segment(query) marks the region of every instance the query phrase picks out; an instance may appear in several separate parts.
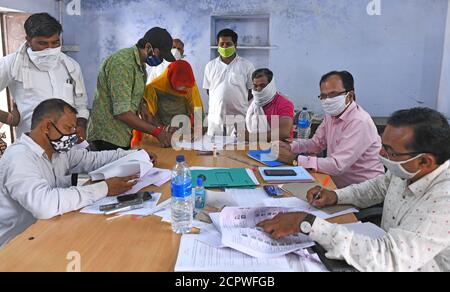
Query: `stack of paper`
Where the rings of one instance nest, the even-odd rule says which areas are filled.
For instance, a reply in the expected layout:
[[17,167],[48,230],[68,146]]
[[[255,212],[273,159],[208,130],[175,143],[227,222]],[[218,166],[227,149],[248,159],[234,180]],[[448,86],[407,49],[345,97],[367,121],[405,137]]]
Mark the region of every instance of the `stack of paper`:
[[[278,183],[301,182],[315,182],[316,180],[307,170],[300,166],[297,167],[281,167],[277,168],[263,167],[259,168],[259,171],[261,175],[265,182],[270,183]],[[284,170],[289,171],[293,171],[297,174],[294,176],[269,176],[265,174],[266,169],[267,170],[271,171],[270,170],[282,171]]]
[[[308,213],[320,218],[327,220],[328,219],[352,213],[358,213],[359,211],[354,208],[347,208],[343,210],[339,210],[336,212],[327,212],[322,209],[318,209],[312,206],[306,202],[302,200],[295,197],[291,197],[289,198],[270,198],[264,200],[264,205],[269,207],[279,207],[292,209],[296,211]],[[332,208],[334,207],[328,207],[328,210],[333,211]]]
[[209,136],[205,135],[200,139],[193,142],[179,142],[174,149],[177,150],[181,149],[188,150],[204,151],[223,150],[229,145],[245,145],[246,142],[238,141],[236,137],[230,136]]

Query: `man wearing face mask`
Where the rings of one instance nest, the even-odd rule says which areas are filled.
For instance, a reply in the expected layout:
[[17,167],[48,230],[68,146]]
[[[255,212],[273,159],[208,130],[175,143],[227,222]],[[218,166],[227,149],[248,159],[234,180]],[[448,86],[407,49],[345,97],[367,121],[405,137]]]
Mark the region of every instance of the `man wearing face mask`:
[[[306,140],[300,140],[290,145],[284,142],[279,143],[279,160],[288,164],[299,165],[317,171],[330,174],[339,188],[345,187],[356,183],[360,183],[384,174],[384,169],[378,158],[378,154],[381,148],[381,140],[371,116],[356,102],[353,76],[347,71],[340,72],[334,71],[323,76],[320,82],[321,94],[319,98],[326,114],[325,118],[312,139]],[[300,155],[299,153],[315,154],[327,150],[327,158]]]
[[412,272],[421,271],[426,272],[435,271],[450,272],[450,192],[450,125],[443,115],[431,109],[425,108],[397,111],[389,120],[383,136],[383,148],[380,153],[380,159],[389,171],[384,175],[363,183],[335,191],[322,190],[317,198],[320,188],[315,188],[309,191],[307,196],[310,203],[319,208],[341,204],[353,204],[363,209],[384,202],[384,207],[381,226],[388,234],[380,239],[372,239],[356,234],[344,227],[331,224],[319,218],[302,213],[289,213],[277,216],[274,220],[263,222],[259,225],[276,238],[299,232],[307,234],[326,249],[328,258],[345,260],[359,271],[375,271],[386,272],[397,271]]
[[[32,116],[32,133],[23,134],[13,145],[9,147],[0,161],[0,246],[22,232],[38,219],[47,219],[85,207],[107,196],[119,195],[131,189],[136,183],[136,177],[112,178],[105,181],[84,186],[71,187],[71,173],[88,173],[125,156],[133,152],[123,150],[100,152],[92,152],[85,150],[71,150],[77,141],[76,128],[77,110],[61,99],[50,99],[37,106]],[[150,154],[152,161],[156,156]]]
[[258,69],[252,74],[253,86],[253,100],[247,112],[246,121],[246,125],[247,131],[251,134],[259,134],[264,133],[270,142],[272,130],[274,127],[274,118],[277,117],[278,125],[275,125],[279,132],[279,140],[283,141],[289,139],[293,138],[294,103],[277,91],[273,72],[268,69]]
[[26,41],[17,52],[0,59],[0,91],[8,87],[17,107],[17,112],[14,111],[8,115],[9,125],[17,126],[16,133],[18,137],[31,130],[31,119],[33,111],[40,102],[52,98],[61,98],[78,110],[79,116],[77,123],[77,132],[80,142],[86,138],[86,130],[89,113],[87,106],[87,95],[80,66],[76,61],[61,52],[61,45],[60,36],[62,32],[62,26],[56,19],[46,13],[38,13],[30,16],[25,23]]
[[237,33],[229,29],[224,29],[218,33],[217,39],[219,48],[218,49],[219,57],[209,62],[205,69],[203,86],[207,91],[209,98],[208,131],[208,135],[232,135],[235,129],[235,124],[230,124],[226,125],[227,120],[226,116],[237,116],[245,118],[249,106],[249,102],[252,98],[252,75],[255,69],[252,63],[238,55],[236,51],[237,47],[238,37]]
[[[147,72],[148,76],[147,80],[147,84],[149,84],[152,82],[161,75],[162,75],[171,63],[165,60],[164,59],[163,63],[158,66],[154,67],[147,66]],[[184,59],[184,43],[179,39],[174,39],[173,42],[172,50],[172,54],[177,61],[180,60]]]
[[165,60],[172,62],[176,60],[171,52],[173,41],[169,33],[164,29],[156,27],[148,31],[145,35],[137,44],[130,48],[120,50],[106,59],[101,66],[98,78],[92,113],[88,129],[88,139],[95,150],[102,150],[129,149],[132,137],[132,131],[136,130],[156,137],[163,147],[171,147],[171,134],[151,124],[140,118],[139,111],[144,111],[140,115],[145,115],[146,108],[142,104],[147,80],[146,65],[154,67],[158,66]]

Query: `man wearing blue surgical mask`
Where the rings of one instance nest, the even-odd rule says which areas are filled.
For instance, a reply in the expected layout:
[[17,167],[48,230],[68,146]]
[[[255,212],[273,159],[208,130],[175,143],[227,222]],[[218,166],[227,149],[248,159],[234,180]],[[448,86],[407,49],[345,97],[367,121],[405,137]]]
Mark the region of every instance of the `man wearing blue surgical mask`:
[[[95,152],[84,150],[71,149],[77,141],[76,132],[77,110],[61,99],[50,99],[43,102],[36,107],[32,116],[32,131],[24,135],[10,147],[6,151],[0,162],[0,227],[0,246],[19,234],[39,219],[44,220],[85,207],[107,196],[115,196],[129,191],[136,183],[137,176],[117,178],[113,178],[83,186],[71,187],[71,173],[88,173],[132,153],[133,152],[120,150],[115,151]],[[150,153],[150,157],[154,162],[155,156]]]
[[[12,126],[17,126],[16,131],[18,139],[23,134],[29,132],[31,128],[31,119],[33,111],[38,104],[50,98],[61,98],[75,108],[79,114],[77,121],[77,134],[80,142],[86,138],[86,131],[89,114],[87,106],[87,95],[81,70],[79,64],[61,51],[61,40],[62,26],[55,18],[46,13],[32,14],[26,21],[24,27],[26,34],[26,40],[16,52],[0,59],[0,91],[8,87],[16,105],[10,113],[0,112],[0,120]],[[7,119],[1,119],[6,115]]]
[[104,150],[129,149],[131,145],[132,131],[136,130],[154,136],[164,148],[171,146],[171,134],[165,131],[161,131],[158,127],[147,122],[139,117],[146,114],[146,107],[142,105],[147,80],[146,65],[154,67],[158,66],[165,60],[172,63],[175,59],[171,52],[173,43],[171,35],[164,29],[156,27],[148,31],[138,43],[130,48],[123,49],[109,56],[103,63],[100,68],[91,116],[88,128],[88,140],[91,144],[92,149],[99,151]]
[[343,259],[360,271],[379,271],[383,272],[400,271],[414,272],[419,271],[450,271],[450,192],[450,125],[445,117],[434,110],[426,108],[416,108],[396,112],[389,120],[383,136],[383,148],[380,153],[380,159],[389,170],[386,174],[358,185],[354,185],[336,191],[322,190],[315,188],[308,192],[307,197],[312,205],[321,208],[338,204],[352,204],[362,209],[384,203],[384,207],[381,226],[387,233],[383,238],[374,239],[355,234],[347,228],[331,224],[319,218],[303,213],[286,213],[259,225],[276,238],[280,238],[294,233],[303,232],[327,249],[327,257],[334,259]]

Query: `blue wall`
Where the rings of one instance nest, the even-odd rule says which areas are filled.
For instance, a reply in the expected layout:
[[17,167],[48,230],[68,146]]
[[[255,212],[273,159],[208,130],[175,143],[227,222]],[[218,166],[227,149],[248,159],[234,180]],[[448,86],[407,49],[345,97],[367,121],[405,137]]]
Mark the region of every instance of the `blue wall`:
[[[275,48],[271,51],[269,63],[277,76],[279,89],[293,99],[297,105],[305,105],[316,110],[321,109],[316,97],[319,92],[318,82],[322,74],[335,69],[347,69],[355,75],[359,102],[374,116],[387,116],[397,109],[422,105],[436,108],[441,71],[448,0],[382,0],[382,16],[367,16],[366,7],[370,0],[164,0],[136,0],[132,1],[112,0],[82,0],[82,16],[65,16],[65,44],[80,44],[81,52],[72,54],[82,65],[89,94],[93,96],[98,68],[103,59],[116,50],[133,45],[152,26],[166,27],[173,36],[183,39],[186,44],[188,59],[193,65],[199,85],[202,85],[204,67],[210,59],[210,15],[215,14],[271,14],[271,43]],[[202,95],[207,102],[206,92]]]

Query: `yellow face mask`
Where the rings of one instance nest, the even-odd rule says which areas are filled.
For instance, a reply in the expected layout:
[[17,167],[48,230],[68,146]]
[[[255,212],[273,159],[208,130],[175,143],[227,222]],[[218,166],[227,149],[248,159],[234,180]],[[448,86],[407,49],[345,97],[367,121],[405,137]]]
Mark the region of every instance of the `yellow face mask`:
[[232,47],[224,48],[220,47],[219,46],[218,51],[221,57],[226,58],[228,58],[232,56],[236,53],[236,47],[234,46]]

